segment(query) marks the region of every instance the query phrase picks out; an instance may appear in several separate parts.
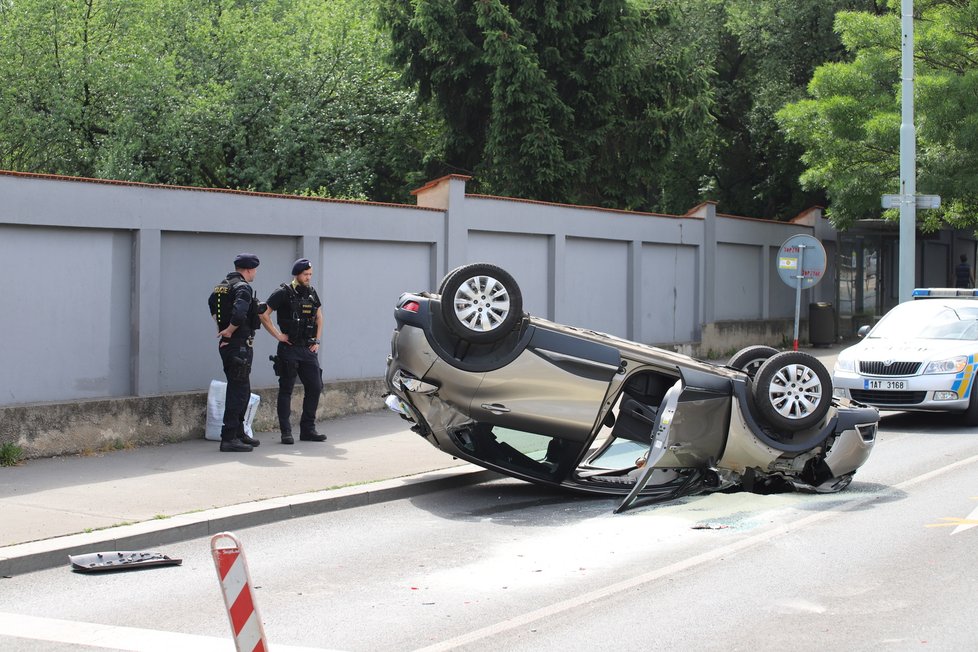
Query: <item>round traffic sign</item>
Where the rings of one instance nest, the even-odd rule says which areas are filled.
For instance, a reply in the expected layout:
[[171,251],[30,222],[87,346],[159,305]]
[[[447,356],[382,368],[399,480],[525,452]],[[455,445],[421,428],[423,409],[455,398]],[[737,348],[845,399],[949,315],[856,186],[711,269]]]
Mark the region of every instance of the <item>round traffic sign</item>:
[[826,253],[820,241],[811,235],[803,234],[798,234],[787,239],[779,250],[777,257],[777,268],[780,278],[791,287],[799,287],[799,280],[801,289],[813,287],[822,279],[826,269]]

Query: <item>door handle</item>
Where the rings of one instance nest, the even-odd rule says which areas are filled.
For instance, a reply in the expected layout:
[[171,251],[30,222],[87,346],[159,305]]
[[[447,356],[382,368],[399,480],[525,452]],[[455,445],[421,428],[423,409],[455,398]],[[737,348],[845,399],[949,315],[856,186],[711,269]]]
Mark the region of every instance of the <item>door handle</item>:
[[503,405],[497,404],[484,403],[480,405],[484,409],[494,414],[501,414],[510,412],[511,410]]

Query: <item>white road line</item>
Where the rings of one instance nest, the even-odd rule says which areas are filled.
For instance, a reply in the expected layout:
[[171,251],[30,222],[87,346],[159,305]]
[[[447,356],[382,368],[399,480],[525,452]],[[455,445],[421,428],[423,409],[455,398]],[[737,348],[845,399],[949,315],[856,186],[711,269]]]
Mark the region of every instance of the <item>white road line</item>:
[[[90,646],[104,649],[140,652],[170,652],[175,649],[184,652],[235,652],[235,645],[230,633],[224,638],[137,628],[96,624],[0,612],[0,638],[9,637]],[[331,652],[320,648],[280,645],[269,645],[277,652]]]
[[[524,614],[417,650],[415,652],[438,652],[450,650],[530,624],[634,588],[753,547],[780,536],[793,532],[872,502],[881,497],[886,492],[867,497],[853,498],[837,509],[816,513],[789,524],[776,527],[770,530],[637,576]],[[920,475],[893,486],[893,490],[902,490],[978,461],[978,454]]]

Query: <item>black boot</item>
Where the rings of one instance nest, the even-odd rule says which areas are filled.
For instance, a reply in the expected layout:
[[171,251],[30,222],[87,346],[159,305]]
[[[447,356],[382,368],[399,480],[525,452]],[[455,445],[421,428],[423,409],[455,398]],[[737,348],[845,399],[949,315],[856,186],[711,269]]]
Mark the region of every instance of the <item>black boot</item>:
[[293,436],[289,433],[283,433],[281,437],[281,443],[289,445],[294,444]]
[[220,446],[220,452],[249,452],[253,450],[253,446],[246,443],[240,439],[236,438],[237,439],[226,440],[222,440]]
[[307,434],[300,434],[300,441],[307,441],[322,442],[326,440],[327,436],[323,434],[319,434],[315,432]]
[[240,438],[241,441],[253,447],[257,447],[260,445],[260,441],[256,438],[245,435],[241,435]]

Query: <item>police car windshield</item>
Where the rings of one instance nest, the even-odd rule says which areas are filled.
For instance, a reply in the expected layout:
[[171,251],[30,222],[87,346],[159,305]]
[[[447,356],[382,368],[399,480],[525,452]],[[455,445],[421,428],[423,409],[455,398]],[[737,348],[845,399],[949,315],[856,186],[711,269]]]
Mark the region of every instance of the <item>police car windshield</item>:
[[950,305],[943,301],[929,299],[904,303],[897,306],[886,315],[873,329],[868,337],[874,339],[901,339],[978,340],[978,305]]

